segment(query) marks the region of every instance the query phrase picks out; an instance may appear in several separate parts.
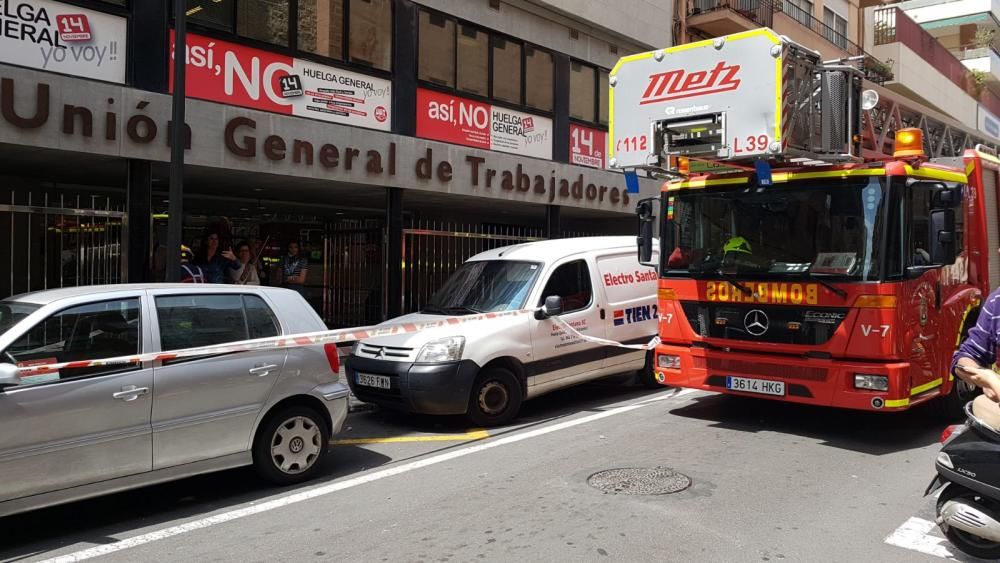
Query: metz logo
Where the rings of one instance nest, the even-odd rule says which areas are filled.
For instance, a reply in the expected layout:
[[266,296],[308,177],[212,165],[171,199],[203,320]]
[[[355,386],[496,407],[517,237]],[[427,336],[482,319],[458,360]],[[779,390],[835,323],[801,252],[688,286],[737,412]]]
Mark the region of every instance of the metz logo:
[[727,66],[724,61],[720,61],[713,69],[705,71],[689,72],[679,69],[649,76],[649,83],[640,101],[641,105],[735,90],[740,86],[741,80],[736,77],[741,69],[740,65]]

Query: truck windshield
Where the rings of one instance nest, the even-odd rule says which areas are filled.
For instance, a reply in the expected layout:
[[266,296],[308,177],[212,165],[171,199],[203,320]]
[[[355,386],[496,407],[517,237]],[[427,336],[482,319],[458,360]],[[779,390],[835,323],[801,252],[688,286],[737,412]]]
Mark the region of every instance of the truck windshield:
[[468,314],[486,312],[497,312],[521,309],[541,268],[538,263],[503,260],[468,261],[460,267],[431,298],[420,312],[431,314]]
[[886,185],[883,177],[826,181],[796,181],[759,189],[698,190],[673,194],[668,197],[668,222],[663,251],[666,276],[694,276],[789,277],[818,276],[867,281],[877,279],[880,273],[880,243],[885,231],[881,210],[886,199]]

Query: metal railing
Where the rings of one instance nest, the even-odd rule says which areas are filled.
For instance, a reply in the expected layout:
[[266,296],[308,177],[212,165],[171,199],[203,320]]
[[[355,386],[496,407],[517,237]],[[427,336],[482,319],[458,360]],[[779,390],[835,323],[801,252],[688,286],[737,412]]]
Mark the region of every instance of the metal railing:
[[982,105],[995,114],[1000,114],[1000,98],[985,88],[978,88],[968,70],[958,58],[947,49],[934,37],[897,7],[881,7],[874,11],[874,45],[885,45],[900,42],[919,55],[925,62],[973,97],[979,100]]
[[972,48],[966,49],[959,51],[956,55],[958,59],[965,61],[973,59],[984,58],[992,56],[995,57],[1000,57],[1000,52],[995,47],[989,46],[990,47]]
[[862,47],[852,41],[846,36],[817,18],[807,11],[789,2],[782,2],[781,11],[805,27],[824,38],[841,49],[847,52],[849,56],[856,56],[867,55]]
[[739,14],[753,22],[765,27],[771,27],[773,23],[773,14],[776,10],[775,4],[770,0],[693,0],[688,7],[689,16],[721,10],[728,10]]

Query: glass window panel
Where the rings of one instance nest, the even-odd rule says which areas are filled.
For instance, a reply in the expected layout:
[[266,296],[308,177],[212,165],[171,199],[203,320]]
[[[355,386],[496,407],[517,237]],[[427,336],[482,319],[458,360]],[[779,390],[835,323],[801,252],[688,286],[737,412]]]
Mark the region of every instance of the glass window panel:
[[543,304],[545,299],[550,296],[558,296],[562,298],[563,304],[563,312],[567,313],[585,308],[590,304],[592,296],[592,289],[588,267],[583,260],[579,260],[559,266],[552,274],[543,290],[539,305]]
[[234,27],[234,12],[235,0],[187,0],[187,14],[189,22],[225,30],[232,31]]
[[252,295],[244,295],[243,297],[247,319],[247,324],[249,332],[249,339],[255,339],[277,336],[280,332],[273,313],[266,303],[260,297]]
[[179,296],[156,297],[156,305],[162,350],[167,351],[197,346],[208,346],[247,339],[248,333],[241,295],[185,295]]
[[349,16],[350,20],[349,34],[350,48],[350,61],[372,66],[379,69],[386,70],[391,69],[392,39],[392,0],[351,0]]
[[288,46],[289,16],[289,0],[238,0],[237,9],[237,33],[241,36],[283,46]]
[[488,81],[489,35],[485,32],[470,26],[461,25],[457,39],[458,43],[457,52],[458,61],[457,76],[458,89],[488,97]]
[[343,0],[298,0],[298,49],[304,51],[335,59],[342,60],[344,47],[344,31],[343,27],[344,9]]
[[591,122],[595,121],[595,68],[576,62],[571,62],[570,85],[570,117]]
[[[32,365],[101,359],[137,354],[140,350],[140,326],[139,299],[131,298],[76,306],[56,313],[41,322],[12,344],[2,356],[16,360],[18,365]],[[78,377],[98,375],[131,369],[136,367],[118,365],[81,368],[64,368],[54,373],[41,373],[22,377],[22,384],[35,384],[53,380],[64,380]]]
[[521,44],[499,37],[495,37],[493,47],[493,98],[517,104],[522,103],[521,94],[522,71],[521,66]]
[[455,22],[435,13],[421,11],[419,22],[419,37],[418,78],[422,80],[453,88],[455,87]]
[[598,70],[598,122],[606,125],[609,121],[609,71]]
[[530,46],[525,46],[525,78],[526,82],[525,101],[527,105],[541,110],[552,111],[553,107],[553,59],[551,53],[534,48]]

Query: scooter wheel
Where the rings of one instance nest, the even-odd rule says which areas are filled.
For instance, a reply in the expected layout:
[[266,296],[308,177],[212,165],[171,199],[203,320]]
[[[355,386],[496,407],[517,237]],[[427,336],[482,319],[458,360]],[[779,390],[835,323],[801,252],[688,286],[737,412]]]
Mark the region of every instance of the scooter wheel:
[[[1000,559],[1000,543],[987,540],[961,530],[942,524],[941,528],[950,542],[958,549],[964,553],[978,558],[992,560]],[[992,510],[996,509],[996,503],[975,492],[952,483],[942,492],[937,501],[937,515],[940,516],[942,508],[946,502],[958,498],[964,498],[976,503],[984,505]]]

